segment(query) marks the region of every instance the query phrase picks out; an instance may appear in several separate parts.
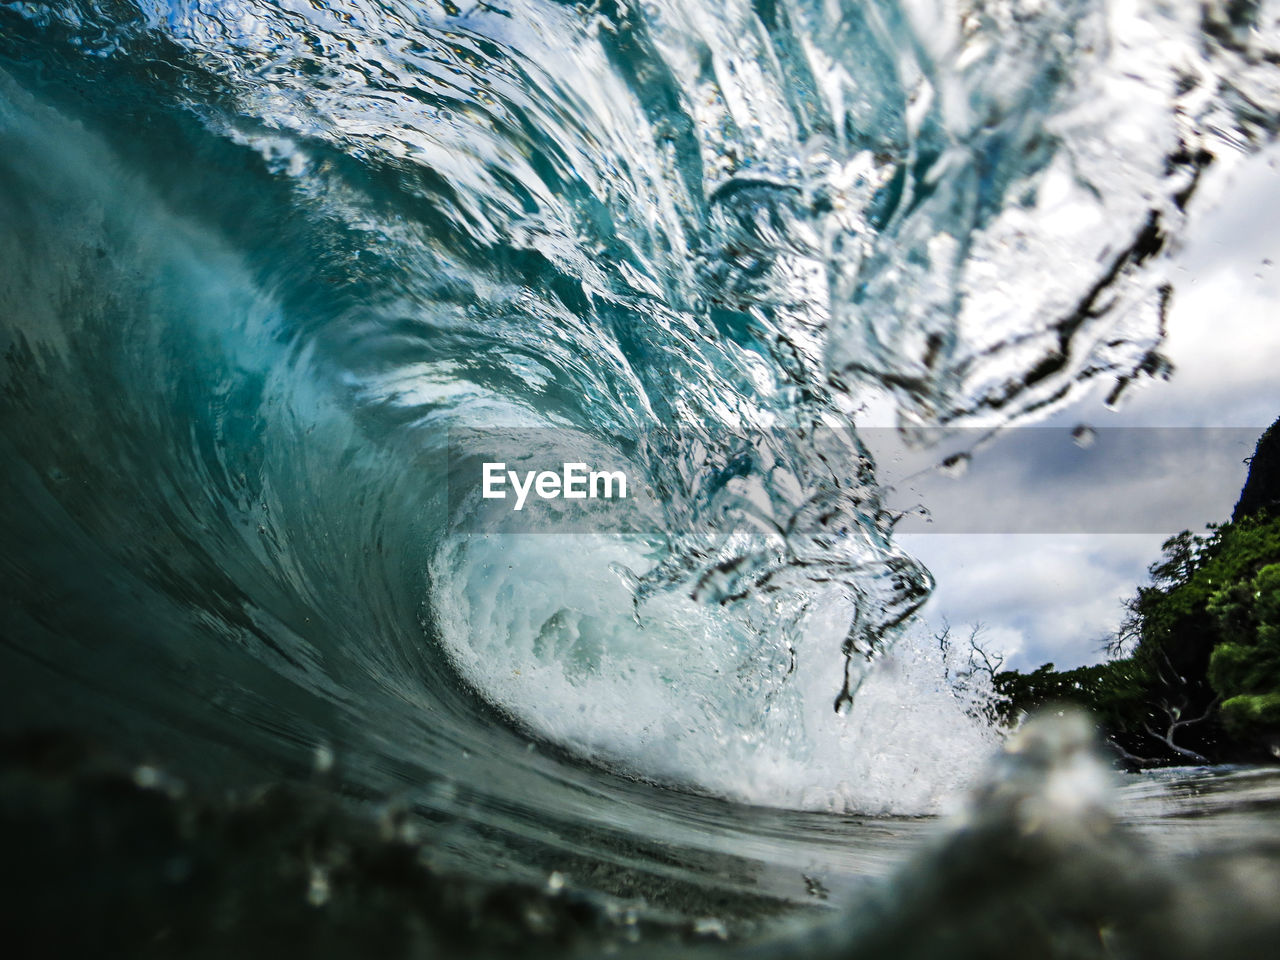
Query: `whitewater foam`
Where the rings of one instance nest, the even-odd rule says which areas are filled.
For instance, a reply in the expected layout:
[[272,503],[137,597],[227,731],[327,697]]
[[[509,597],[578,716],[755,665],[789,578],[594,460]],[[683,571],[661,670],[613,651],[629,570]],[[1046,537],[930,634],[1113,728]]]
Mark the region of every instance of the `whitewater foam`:
[[461,536],[447,543],[431,569],[431,595],[440,637],[458,671],[480,694],[532,733],[619,771],[759,805],[863,813],[923,814],[937,812],[978,770],[999,737],[980,715],[981,692],[959,692],[945,678],[943,654],[921,628],[874,665],[847,712],[832,709],[842,662],[841,642],[852,614],[848,598],[818,595],[797,635],[762,635],[740,612],[701,603],[684,594],[663,591],[638,607],[633,594],[635,578],[653,568],[660,545],[636,537],[528,533]]

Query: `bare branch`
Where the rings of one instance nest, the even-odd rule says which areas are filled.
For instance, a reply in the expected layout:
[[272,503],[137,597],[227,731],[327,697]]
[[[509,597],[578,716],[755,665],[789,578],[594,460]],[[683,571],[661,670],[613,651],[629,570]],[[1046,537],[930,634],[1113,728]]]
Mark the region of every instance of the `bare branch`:
[[1150,725],[1144,722],[1143,727],[1150,736],[1164,744],[1167,748],[1179,755],[1203,764],[1209,764],[1208,758],[1190,749],[1178,746],[1172,739],[1172,726],[1167,734],[1162,735],[1153,730]]
[[1141,757],[1131,753],[1113,739],[1107,739],[1106,744],[1112,749],[1118,753],[1122,758],[1140,766],[1151,766],[1159,762],[1152,758]]
[[1179,728],[1199,723],[1207,719],[1218,704],[1221,699],[1221,695],[1217,695],[1210,703],[1202,714],[1198,717],[1186,719],[1177,719],[1170,725],[1170,733]]

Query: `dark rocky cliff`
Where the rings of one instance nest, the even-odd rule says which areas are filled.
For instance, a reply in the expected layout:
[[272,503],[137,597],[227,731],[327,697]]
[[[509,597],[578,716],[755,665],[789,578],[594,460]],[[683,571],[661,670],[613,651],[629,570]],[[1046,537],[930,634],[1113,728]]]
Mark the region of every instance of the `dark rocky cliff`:
[[1265,511],[1272,515],[1280,514],[1280,418],[1267,429],[1259,440],[1252,458],[1246,483],[1236,504],[1231,518],[1234,523],[1244,517]]

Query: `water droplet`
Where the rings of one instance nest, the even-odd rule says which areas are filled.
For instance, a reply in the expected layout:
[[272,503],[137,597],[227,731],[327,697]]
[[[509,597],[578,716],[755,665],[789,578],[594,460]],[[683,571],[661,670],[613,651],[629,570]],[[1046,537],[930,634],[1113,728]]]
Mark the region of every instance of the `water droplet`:
[[966,452],[960,452],[945,458],[939,465],[940,472],[945,476],[952,479],[958,479],[964,476],[968,469],[972,456]]
[[317,743],[314,749],[313,756],[313,761],[314,769],[317,774],[323,775],[328,773],[332,770],[335,760],[335,756],[331,747],[326,743]]
[[711,936],[724,940],[728,938],[728,932],[723,922],[717,918],[703,917],[695,920],[693,926],[694,935]]
[[1097,434],[1095,429],[1085,424],[1079,424],[1071,432],[1072,439],[1076,446],[1082,449],[1087,449],[1093,446],[1097,438]]
[[543,934],[550,932],[554,925],[550,916],[540,905],[530,905],[524,909],[524,919],[527,927],[533,932]]
[[330,895],[330,888],[326,871],[318,866],[313,866],[311,870],[307,898],[308,903],[314,907],[321,907],[328,902]]
[[806,875],[802,875],[802,879],[805,883],[806,893],[810,896],[820,900],[827,900],[829,896],[829,890],[819,878]]

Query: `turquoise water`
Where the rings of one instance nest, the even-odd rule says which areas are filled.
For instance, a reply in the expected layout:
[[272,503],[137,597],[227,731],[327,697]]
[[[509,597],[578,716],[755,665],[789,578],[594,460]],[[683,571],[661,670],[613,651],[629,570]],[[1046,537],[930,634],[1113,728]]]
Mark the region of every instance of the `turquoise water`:
[[[592,920],[565,920],[581,949],[653,948],[669,934],[702,950],[770,937],[812,953],[862,943],[868,955],[988,955],[1000,934],[1008,956],[1095,950],[1248,950],[1275,919],[1237,891],[1274,888],[1274,858],[1246,859],[1274,826],[1274,779],[1216,773],[1109,788],[1068,720],[989,768],[1002,737],[982,722],[981,691],[956,691],[912,614],[930,593],[931,575],[899,546],[857,424],[868,407],[891,405],[906,437],[926,443],[950,427],[1003,427],[1065,403],[1093,379],[1159,376],[1166,266],[1202,169],[1268,142],[1280,115],[1270,6],[856,4],[237,4],[0,4],[0,403],[4,730],[65,729],[105,746],[111,768],[164,771],[128,776],[130,805],[175,777],[174,816],[263,782],[304,784],[327,815],[411,823],[414,857],[467,891],[511,882],[540,903],[581,896]],[[471,452],[449,442],[497,430],[526,443],[552,429],[577,454],[618,458],[652,494],[650,524],[623,533],[521,525],[458,492]],[[323,941],[324,908],[344,895],[321,857],[292,889],[306,906],[285,928]],[[1239,909],[1236,933],[1177,907],[1184,882],[1163,849],[1176,847],[1208,903]],[[1222,787],[1231,816],[1168,814],[1203,777]],[[529,916],[509,904],[476,908],[475,929],[524,929]],[[1066,928],[1032,922],[1087,887]],[[222,815],[272,833],[240,793]],[[97,797],[93,770],[74,763],[69,796]],[[206,922],[194,893],[181,913],[188,932]],[[269,863],[264,839],[226,862]],[[415,901],[428,929],[454,908]],[[259,927],[228,925],[230,944],[256,943]]]

